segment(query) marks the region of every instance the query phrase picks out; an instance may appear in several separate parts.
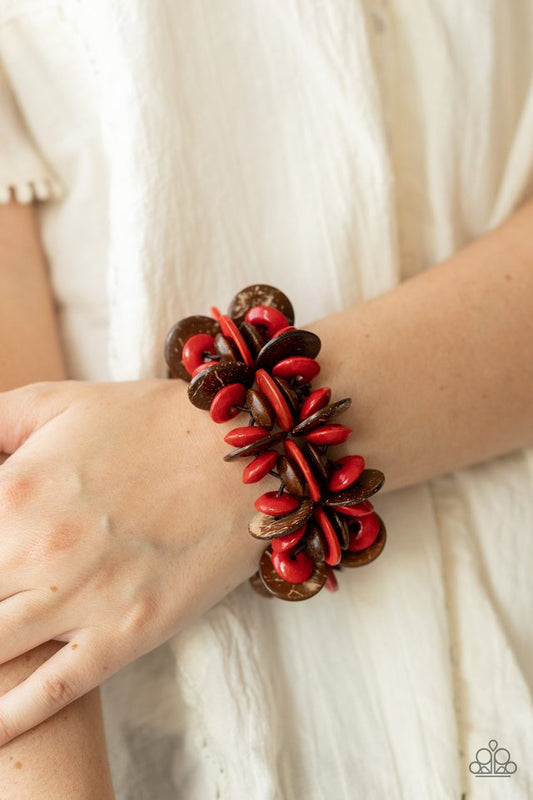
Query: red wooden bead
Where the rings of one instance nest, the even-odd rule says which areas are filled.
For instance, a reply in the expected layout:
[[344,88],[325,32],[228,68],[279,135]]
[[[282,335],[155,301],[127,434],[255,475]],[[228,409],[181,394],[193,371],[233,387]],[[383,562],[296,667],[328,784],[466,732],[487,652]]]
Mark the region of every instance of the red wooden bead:
[[347,488],[353,484],[358,479],[365,467],[365,462],[362,456],[358,455],[348,455],[338,460],[335,464],[337,468],[330,478],[328,484],[328,488],[332,491],[337,492]]
[[182,361],[185,368],[191,374],[204,360],[204,352],[215,353],[214,342],[214,337],[205,333],[200,333],[192,336],[185,342],[182,352]]
[[211,315],[214,319],[219,320],[220,320],[221,314],[220,310],[217,307],[213,306],[210,309]]
[[338,538],[331,522],[321,507],[317,506],[313,511],[313,516],[325,537],[328,552],[325,555],[324,559],[325,563],[331,566],[335,566],[340,562],[342,554]]
[[334,592],[338,591],[338,583],[337,579],[334,569],[328,568],[326,581],[324,585],[326,589],[330,591],[330,592]]
[[272,565],[274,569],[281,578],[289,583],[298,584],[302,583],[309,579],[314,569],[314,561],[308,554],[303,551],[293,557],[289,552],[273,552],[272,557]]
[[374,513],[361,517],[359,520],[360,529],[351,533],[348,548],[349,551],[358,551],[363,550],[372,545],[376,539],[380,529],[380,521],[378,516]]
[[218,391],[211,402],[210,409],[210,415],[212,420],[216,423],[222,423],[227,421],[238,415],[241,410],[235,406],[242,405],[248,388],[238,382],[233,384],[229,384]]
[[260,480],[272,470],[276,464],[279,454],[275,451],[268,451],[268,450],[255,457],[253,461],[248,464],[243,471],[242,477],[243,483],[247,484],[257,482]]
[[305,400],[302,405],[300,413],[300,420],[306,419],[308,417],[312,414],[328,405],[331,397],[331,389],[327,387],[323,387],[315,390]]
[[290,533],[280,537],[277,537],[271,540],[271,544],[273,552],[282,552],[293,548],[300,540],[303,536],[306,530],[306,526],[305,523],[302,527]]
[[268,338],[270,339],[277,334],[278,331],[288,326],[289,322],[283,313],[277,309],[270,306],[259,305],[251,308],[245,315],[245,321],[257,327],[262,326],[266,329]]
[[269,435],[270,431],[265,428],[257,426],[244,426],[242,427],[234,428],[224,437],[224,441],[234,447],[242,447],[257,441]]
[[314,379],[320,371],[320,366],[315,359],[302,356],[293,356],[282,360],[275,365],[272,371],[272,376],[279,377],[286,379],[297,378],[302,382],[308,382]]
[[265,493],[256,499],[254,504],[256,509],[261,513],[273,516],[280,516],[295,510],[299,506],[299,502],[297,498],[285,492],[280,495],[275,491]]
[[320,445],[333,445],[342,443],[346,441],[352,433],[352,429],[346,426],[339,424],[331,423],[316,428],[307,434],[305,438],[313,444]]
[[238,329],[234,321],[228,315],[221,315],[219,321],[223,335],[233,340],[235,343],[241,355],[242,359],[247,366],[252,367],[254,363],[254,361],[249,349],[244,339]]
[[282,328],[276,332],[276,336],[280,336],[280,335],[289,331],[295,330],[295,326],[289,325],[285,326],[287,327]]
[[318,502],[321,498],[321,492],[316,478],[307,460],[298,446],[291,438],[284,441],[284,448],[287,456],[295,461],[306,481],[312,501]]
[[367,500],[355,505],[349,506],[335,506],[334,510],[348,516],[356,517],[358,518],[374,512],[374,508],[371,502]]
[[289,431],[293,425],[293,418],[286,401],[277,385],[269,373],[262,369],[258,369],[255,374],[255,378],[258,388],[266,397],[273,409],[280,428],[285,431]]

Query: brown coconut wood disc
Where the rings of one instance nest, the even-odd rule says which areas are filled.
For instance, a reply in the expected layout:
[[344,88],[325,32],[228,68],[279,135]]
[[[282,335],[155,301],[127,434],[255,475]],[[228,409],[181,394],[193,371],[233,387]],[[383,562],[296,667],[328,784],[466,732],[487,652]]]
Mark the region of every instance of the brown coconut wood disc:
[[189,373],[185,368],[182,362],[182,353],[184,344],[191,336],[201,333],[205,333],[215,337],[220,331],[219,323],[214,319],[210,317],[199,315],[184,318],[175,324],[169,331],[166,337],[164,348],[164,353],[166,362],[170,370],[172,377],[190,381],[191,377]]
[[293,436],[300,436],[309,432],[313,429],[324,423],[328,420],[346,411],[351,406],[351,398],[344,398],[317,411],[296,425],[291,432]]
[[318,480],[323,483],[327,483],[329,476],[327,465],[327,461],[320,453],[317,447],[309,442],[305,441],[302,450],[313,473]]
[[274,377],[273,379],[280,390],[285,400],[293,418],[297,418],[300,410],[300,402],[297,394],[287,381],[285,379]]
[[222,361],[241,361],[241,357],[237,347],[233,341],[226,337],[222,333],[218,333],[215,337],[214,346],[215,350],[220,357]]
[[239,330],[247,345],[254,359],[255,359],[265,343],[265,338],[255,326],[247,322],[242,322],[239,327]]
[[304,499],[298,508],[291,512],[282,516],[277,517],[261,513],[256,514],[250,521],[248,526],[250,534],[255,538],[263,540],[268,540],[279,537],[292,532],[300,527],[308,520],[311,515],[313,506],[313,501],[309,499]]
[[385,477],[381,471],[373,469],[365,469],[357,480],[348,488],[340,492],[331,493],[323,498],[324,505],[333,507],[341,505],[349,506],[357,504],[367,499],[380,490],[384,483]]
[[265,437],[249,444],[233,450],[224,457],[224,461],[231,461],[237,458],[259,453],[263,450],[270,449],[272,445],[276,444],[284,439],[286,435],[283,431],[281,431]]
[[262,580],[258,571],[249,578],[249,582],[253,589],[260,595],[267,598],[271,599],[274,595],[267,589]]
[[246,396],[245,404],[250,412],[255,424],[269,430],[273,427],[275,420],[275,416],[272,407],[261,391],[254,389],[248,389]]
[[254,370],[242,363],[223,361],[207,367],[193,377],[189,384],[188,395],[191,402],[197,407],[204,410],[209,410],[212,400],[219,390],[230,384],[239,383],[247,387],[252,385],[254,377]]
[[280,599],[294,602],[308,599],[314,596],[322,589],[326,582],[328,572],[325,564],[321,563],[315,563],[313,572],[308,580],[298,584],[289,583],[280,577],[275,570],[272,564],[272,552],[270,548],[266,549],[261,558],[259,568],[259,573],[265,587],[271,594]]
[[380,523],[380,529],[376,539],[373,544],[363,550],[355,551],[344,550],[341,557],[340,565],[350,568],[364,566],[370,563],[378,557],[385,547],[387,535],[385,526],[382,519],[378,516]]
[[305,536],[305,551],[313,558],[315,562],[323,562],[325,557],[326,549],[323,535],[318,527],[314,522],[310,522],[308,525]]
[[275,337],[265,344],[259,353],[256,360],[256,369],[263,368],[269,373],[277,363],[282,360],[291,356],[305,356],[311,358],[316,358],[321,348],[321,341],[317,335],[309,331],[298,329],[294,329],[281,334]]
[[341,550],[346,550],[348,546],[350,537],[349,520],[334,511],[331,507],[325,512],[330,520],[334,529],[341,548]]
[[284,314],[291,326],[294,322],[294,312],[292,304],[286,295],[278,289],[266,284],[253,284],[243,289],[236,294],[230,303],[228,310],[228,315],[238,324],[243,321],[246,314],[251,308],[259,305],[270,306],[277,309]]
[[277,462],[277,467],[280,477],[289,493],[301,497],[305,496],[307,484],[301,472],[293,461],[282,455],[280,455]]

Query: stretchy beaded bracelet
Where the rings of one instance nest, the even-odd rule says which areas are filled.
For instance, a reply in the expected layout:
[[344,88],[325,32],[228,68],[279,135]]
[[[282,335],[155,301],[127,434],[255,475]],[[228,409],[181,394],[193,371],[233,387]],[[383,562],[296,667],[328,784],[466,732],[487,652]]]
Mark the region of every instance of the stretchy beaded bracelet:
[[297,602],[316,595],[323,586],[334,592],[338,587],[335,572],[344,567],[358,567],[370,563],[382,552],[386,539],[386,527],[368,499],[382,487],[385,475],[376,469],[366,469],[362,455],[348,455],[333,461],[328,454],[329,447],[345,442],[352,432],[349,427],[330,421],[350,407],[350,397],[331,403],[331,390],[325,387],[312,390],[311,382],[321,371],[316,359],[322,343],[313,332],[294,328],[294,313],[290,301],[279,289],[258,283],[241,290],[231,301],[227,316],[212,307],[210,316],[190,316],[173,325],[165,341],[165,355],[170,377],[189,381],[188,398],[198,408],[208,410],[214,423],[226,422],[243,412],[249,415],[248,425],[234,428],[223,440],[234,448],[224,457],[227,461],[250,456],[242,477],[244,484],[257,482],[270,473],[281,481],[278,491],[264,493],[254,502],[258,513],[249,523],[250,535],[269,543],[261,558],[258,571],[250,579],[251,586],[261,595]]

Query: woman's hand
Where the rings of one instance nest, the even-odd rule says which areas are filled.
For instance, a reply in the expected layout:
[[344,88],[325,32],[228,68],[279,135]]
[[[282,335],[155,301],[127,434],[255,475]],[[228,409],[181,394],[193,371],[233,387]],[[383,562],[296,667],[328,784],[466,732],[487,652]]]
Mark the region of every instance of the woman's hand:
[[66,644],[21,684],[0,698],[0,745],[41,722],[134,659],[157,646],[210,607],[255,571],[264,545],[248,536],[247,527],[258,487],[238,485],[240,473],[236,466],[221,463],[227,448],[222,441],[225,426],[214,426],[209,417],[189,404],[183,384],[173,381],[154,380],[105,384],[73,382],[38,383],[0,395],[0,450],[12,455],[0,469],[0,510],[3,531],[0,541],[0,662],[5,662],[53,638]]

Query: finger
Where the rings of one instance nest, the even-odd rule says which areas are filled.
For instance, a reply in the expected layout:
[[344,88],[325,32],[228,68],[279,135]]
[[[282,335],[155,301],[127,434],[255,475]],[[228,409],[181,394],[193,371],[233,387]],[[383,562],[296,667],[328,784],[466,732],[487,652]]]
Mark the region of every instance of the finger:
[[0,393],[0,453],[12,454],[37,430],[64,410],[67,404],[67,397],[66,390],[72,382],[43,382],[31,384],[6,392]]
[[55,617],[55,606],[43,600],[42,592],[34,590],[27,590],[13,595],[0,603],[0,664],[5,663],[64,633],[66,629],[64,617],[61,625]]
[[98,685],[103,679],[103,669],[98,667],[95,658],[90,654],[91,646],[89,636],[79,635],[66,644],[39,667],[27,678],[0,698],[0,747],[26,731],[39,724]]

